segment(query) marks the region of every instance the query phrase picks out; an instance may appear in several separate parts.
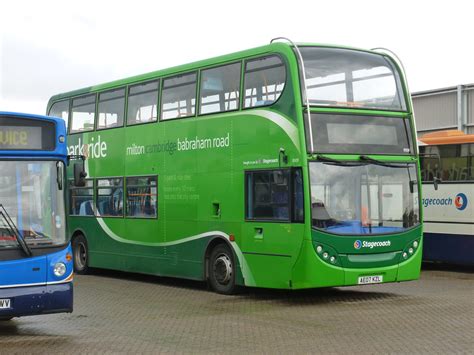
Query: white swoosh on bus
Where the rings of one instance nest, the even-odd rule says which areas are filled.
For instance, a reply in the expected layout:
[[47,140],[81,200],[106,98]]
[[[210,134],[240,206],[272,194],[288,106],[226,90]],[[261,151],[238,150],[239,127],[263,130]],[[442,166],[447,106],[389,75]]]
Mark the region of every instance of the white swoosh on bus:
[[244,278],[246,286],[256,286],[255,281],[246,260],[237,244],[230,241],[229,235],[224,232],[220,231],[213,231],[207,232],[184,238],[175,241],[165,242],[146,242],[134,241],[122,238],[116,234],[108,227],[103,219],[99,216],[97,220],[99,224],[105,233],[111,238],[119,242],[137,245],[147,246],[162,247],[174,246],[192,241],[199,239],[208,237],[213,236],[221,236],[227,239],[232,247],[239,261]]
[[[255,110],[250,110],[245,112],[246,114],[264,118],[271,121],[280,127],[289,137],[299,152],[300,148],[299,139],[297,126],[288,118],[278,113],[269,110],[257,109]],[[229,116],[240,116],[244,113],[240,112],[237,112],[226,115]],[[212,119],[212,116],[203,116],[198,119]]]

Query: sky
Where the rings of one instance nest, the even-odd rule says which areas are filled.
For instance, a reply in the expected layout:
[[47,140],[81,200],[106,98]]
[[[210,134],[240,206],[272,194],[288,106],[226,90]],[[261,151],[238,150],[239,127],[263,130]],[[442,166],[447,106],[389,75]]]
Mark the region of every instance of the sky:
[[260,1],[256,0],[220,1],[201,0],[197,1],[146,1],[140,0],[126,1],[82,0],[78,2],[49,0],[35,1],[14,0],[2,3],[0,15],[0,110],[44,114],[48,100],[52,95],[114,80],[267,44],[272,38],[285,36],[296,42],[308,42],[343,45],[362,48],[386,47],[395,52],[402,61],[406,70],[410,91],[414,92],[464,84],[474,83],[474,46],[472,42],[473,5],[463,0],[439,1],[412,0],[382,1],[365,0],[299,1]]

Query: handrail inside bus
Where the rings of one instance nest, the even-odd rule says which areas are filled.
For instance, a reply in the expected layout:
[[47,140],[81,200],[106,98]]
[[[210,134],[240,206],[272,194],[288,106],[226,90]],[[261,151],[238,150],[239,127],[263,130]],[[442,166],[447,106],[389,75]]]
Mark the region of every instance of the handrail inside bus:
[[308,117],[308,122],[310,134],[309,133],[310,140],[311,152],[314,152],[314,148],[312,131],[312,127],[310,109],[309,98],[307,86],[307,82],[305,71],[304,63],[302,55],[298,47],[292,40],[285,37],[276,37],[271,40],[270,43],[272,43],[279,40],[283,40],[289,42],[295,49],[297,53],[299,61],[301,62],[301,67],[303,74],[303,82],[305,90],[306,102],[306,106]]

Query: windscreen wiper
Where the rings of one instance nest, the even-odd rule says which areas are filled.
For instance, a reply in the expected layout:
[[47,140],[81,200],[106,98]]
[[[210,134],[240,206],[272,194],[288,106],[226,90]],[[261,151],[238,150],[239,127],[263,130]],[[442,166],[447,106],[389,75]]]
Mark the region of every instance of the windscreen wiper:
[[381,166],[395,168],[406,168],[408,164],[409,163],[400,163],[394,164],[387,162],[378,160],[365,155],[360,155],[359,158],[359,160],[367,163],[372,163]]
[[0,204],[0,216],[2,216],[6,222],[7,228],[8,226],[9,231],[16,239],[18,243],[21,247],[27,256],[32,256],[32,252],[31,250],[24,239],[22,235],[2,204]]
[[352,162],[342,161],[330,158],[320,154],[319,153],[316,157],[317,160],[326,163],[328,163],[337,165],[350,166],[354,165],[354,162]]

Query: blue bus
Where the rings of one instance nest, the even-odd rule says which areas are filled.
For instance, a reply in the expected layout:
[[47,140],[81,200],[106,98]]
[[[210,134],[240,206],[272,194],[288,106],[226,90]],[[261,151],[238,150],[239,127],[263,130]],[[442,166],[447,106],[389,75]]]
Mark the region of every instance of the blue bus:
[[65,212],[65,167],[68,161],[66,146],[66,131],[64,121],[57,118],[9,112],[0,112],[0,320],[9,320],[14,317],[63,312],[73,312],[73,267],[71,246],[67,236]]

